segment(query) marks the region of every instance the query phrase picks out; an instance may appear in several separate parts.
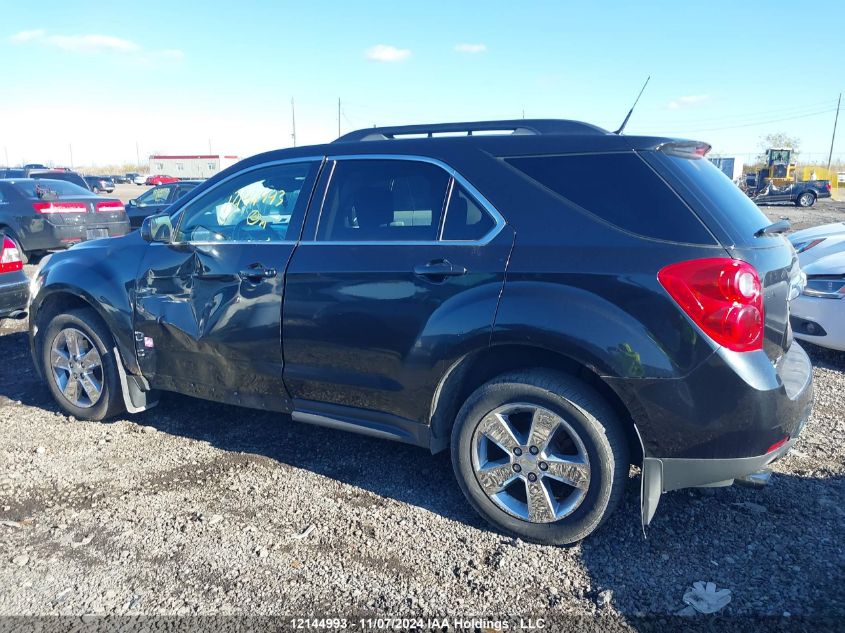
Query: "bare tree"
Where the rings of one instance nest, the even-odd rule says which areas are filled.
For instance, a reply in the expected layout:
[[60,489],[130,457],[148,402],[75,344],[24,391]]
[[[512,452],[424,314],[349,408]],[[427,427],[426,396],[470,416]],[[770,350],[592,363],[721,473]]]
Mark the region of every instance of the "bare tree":
[[760,138],[758,145],[761,151],[757,158],[758,163],[765,163],[766,159],[765,150],[772,148],[790,148],[793,150],[792,155],[793,162],[800,152],[800,139],[797,137],[793,137],[781,132],[768,134]]

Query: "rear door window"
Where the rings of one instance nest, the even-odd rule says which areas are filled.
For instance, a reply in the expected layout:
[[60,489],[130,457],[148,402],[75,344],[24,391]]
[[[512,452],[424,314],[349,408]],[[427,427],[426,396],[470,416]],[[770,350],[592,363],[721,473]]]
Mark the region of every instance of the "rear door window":
[[349,160],[339,159],[332,174],[321,215],[317,235],[317,241],[350,241],[423,242],[436,240],[450,176],[441,168],[425,162],[410,160]]
[[699,219],[656,173],[642,159],[632,152],[607,154],[569,155],[505,158],[506,162],[522,172],[541,185],[588,212],[626,231],[651,238],[669,241],[700,244],[714,244],[714,239]]

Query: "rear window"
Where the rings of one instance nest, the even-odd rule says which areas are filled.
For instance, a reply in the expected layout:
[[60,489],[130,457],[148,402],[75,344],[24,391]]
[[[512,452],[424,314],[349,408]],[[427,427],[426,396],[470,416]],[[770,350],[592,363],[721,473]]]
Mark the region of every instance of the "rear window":
[[596,216],[626,231],[651,238],[688,243],[713,244],[714,240],[698,218],[643,160],[633,153],[600,154],[506,158],[508,163],[548,189]]
[[738,244],[754,243],[753,236],[755,232],[771,223],[755,203],[744,193],[722,172],[708,160],[683,158],[658,151],[649,153],[649,159],[653,158],[661,171],[665,168],[669,176],[680,181],[679,184],[689,188],[693,197],[697,199],[698,205],[715,218],[717,222],[730,232],[731,239]]
[[38,179],[40,180],[33,180],[19,181],[12,184],[23,196],[33,199],[54,199],[57,197],[75,197],[82,196],[89,197],[92,195],[90,191],[69,182],[58,180]]
[[72,172],[43,172],[41,173],[31,173],[29,178],[40,179],[46,179],[66,181],[77,185],[88,191],[85,180],[79,174]]

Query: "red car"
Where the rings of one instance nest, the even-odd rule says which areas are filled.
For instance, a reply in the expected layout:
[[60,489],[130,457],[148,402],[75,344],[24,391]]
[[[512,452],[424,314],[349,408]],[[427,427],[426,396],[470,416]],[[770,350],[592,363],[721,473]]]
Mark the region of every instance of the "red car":
[[167,184],[177,182],[180,180],[179,178],[166,175],[151,175],[146,178],[145,185],[156,185]]

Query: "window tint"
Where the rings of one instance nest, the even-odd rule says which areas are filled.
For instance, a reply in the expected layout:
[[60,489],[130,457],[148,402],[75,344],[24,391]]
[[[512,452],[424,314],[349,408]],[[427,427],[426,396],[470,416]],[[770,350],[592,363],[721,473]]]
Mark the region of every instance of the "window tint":
[[507,162],[549,189],[597,216],[627,231],[652,238],[682,242],[712,244],[713,240],[700,221],[665,183],[634,153],[508,158]]
[[[299,225],[313,180],[317,163],[296,163],[270,167],[246,173],[208,192],[188,205],[181,215],[183,219],[176,236],[176,241],[204,242],[225,241],[251,241],[262,242],[298,239],[298,234],[289,236],[288,232],[292,223]],[[304,191],[306,195],[299,196]]]
[[446,240],[461,240],[470,241],[479,240],[490,232],[495,225],[495,221],[461,186],[456,183],[451,195],[447,209],[442,238]]
[[447,173],[435,165],[416,161],[396,160],[339,160],[335,167],[323,207],[317,238],[320,241],[436,241],[449,177]]
[[13,186],[22,194],[27,198],[36,199],[54,199],[58,197],[92,196],[91,192],[87,189],[72,183],[59,180],[38,179],[40,180],[27,180],[15,182]]

